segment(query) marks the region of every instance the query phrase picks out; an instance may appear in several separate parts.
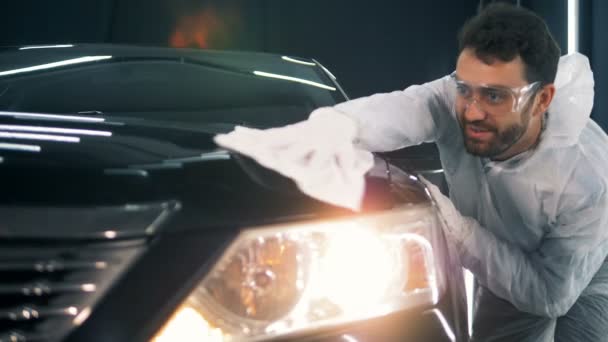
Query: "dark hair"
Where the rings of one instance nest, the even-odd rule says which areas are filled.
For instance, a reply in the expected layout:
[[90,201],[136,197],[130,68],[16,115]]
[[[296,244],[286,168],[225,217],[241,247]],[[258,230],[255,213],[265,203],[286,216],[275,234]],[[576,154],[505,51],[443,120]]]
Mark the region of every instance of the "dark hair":
[[505,3],[491,3],[476,16],[467,21],[461,30],[459,36],[459,54],[466,48],[470,48],[474,50],[476,56],[486,64],[492,64],[495,58],[505,62],[511,61],[519,55],[525,64],[525,78],[530,83],[540,81],[544,84],[553,83],[555,79],[560,54],[560,50],[543,19],[531,11],[526,9]]

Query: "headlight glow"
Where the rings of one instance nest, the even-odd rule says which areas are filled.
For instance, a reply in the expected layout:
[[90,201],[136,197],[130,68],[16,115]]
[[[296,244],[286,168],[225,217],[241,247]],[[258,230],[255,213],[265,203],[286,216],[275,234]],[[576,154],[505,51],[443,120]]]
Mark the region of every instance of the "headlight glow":
[[[435,304],[443,288],[442,279],[437,277],[437,264],[431,242],[436,238],[438,230],[435,212],[428,206],[413,206],[385,213],[341,220],[252,228],[243,231],[157,335],[153,341],[165,341],[164,336],[175,336],[182,331],[189,341],[255,341],[273,337],[305,333],[355,321],[376,317],[418,306]],[[192,339],[194,333],[201,337]]]
[[312,298],[324,298],[336,305],[344,311],[361,310],[379,301],[391,284],[404,281],[400,279],[394,279],[396,274],[400,276],[401,272],[395,272],[402,264],[399,253],[395,253],[394,248],[387,248],[387,242],[383,241],[369,230],[352,227],[352,229],[342,229],[328,237],[328,244],[327,249],[323,255],[319,257],[319,269],[314,272],[316,276],[311,282],[311,288],[316,292],[312,293]]
[[173,324],[169,325],[154,338],[154,342],[196,341],[220,342],[224,341],[224,337],[220,329],[211,327],[207,321],[193,308],[185,307],[176,312],[172,318]]

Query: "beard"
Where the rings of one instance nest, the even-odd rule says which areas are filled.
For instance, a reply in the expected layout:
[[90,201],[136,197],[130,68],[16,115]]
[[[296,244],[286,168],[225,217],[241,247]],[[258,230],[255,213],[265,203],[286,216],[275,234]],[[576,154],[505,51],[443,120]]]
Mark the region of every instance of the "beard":
[[[499,155],[506,151],[520,140],[528,128],[531,117],[531,108],[526,108],[522,114],[521,119],[519,123],[515,123],[501,130],[495,127],[481,121],[471,122],[461,121],[461,131],[463,138],[465,147],[468,153],[480,157],[491,158]],[[468,136],[467,131],[468,127],[474,127],[491,133],[492,136],[488,139],[483,140]],[[463,118],[462,114],[460,117]]]

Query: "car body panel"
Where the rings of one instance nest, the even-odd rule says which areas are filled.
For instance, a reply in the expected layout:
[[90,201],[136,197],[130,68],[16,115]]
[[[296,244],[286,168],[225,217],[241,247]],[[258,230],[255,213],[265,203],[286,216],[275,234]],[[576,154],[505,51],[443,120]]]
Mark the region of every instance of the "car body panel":
[[[308,222],[370,214],[410,205],[434,205],[421,182],[398,167],[387,156],[377,155],[373,169],[367,174],[362,213],[326,204],[301,193],[294,182],[242,155],[219,148],[212,139],[215,134],[230,131],[237,123],[264,129],[304,120],[312,109],[346,100],[333,78],[312,60],[300,59],[308,64],[294,63],[275,55],[134,47],[85,45],[62,49],[27,50],[7,49],[0,52],[0,90],[0,132],[6,133],[0,140],[0,176],[4,183],[0,211],[16,215],[11,227],[0,232],[7,243],[40,246],[70,244],[70,250],[95,244],[139,240],[145,247],[136,254],[90,307],[80,307],[67,341],[148,341],[242,230],[266,225]],[[288,338],[294,340],[343,341],[345,334],[359,341],[421,340],[464,339],[466,335],[462,273],[448,244],[442,239],[438,247],[447,286],[437,305],[418,308],[367,321]],[[33,334],[38,323],[35,319],[22,322],[23,331],[0,322],[0,340],[7,333]],[[46,230],[20,229],[28,212],[42,220],[41,212],[48,212]],[[161,205],[155,216],[136,215],[139,220],[126,219],[132,212]],[[51,66],[59,61],[71,61],[89,56],[113,56],[105,59]],[[259,70],[288,79],[255,75]],[[32,279],[60,281],[40,274]],[[48,340],[60,340],[65,336],[48,336]],[[72,216],[69,226],[60,222]],[[0,257],[0,273],[6,260]],[[55,257],[64,262],[65,253]],[[416,172],[416,165],[406,171]],[[27,303],[27,298],[15,302]]]

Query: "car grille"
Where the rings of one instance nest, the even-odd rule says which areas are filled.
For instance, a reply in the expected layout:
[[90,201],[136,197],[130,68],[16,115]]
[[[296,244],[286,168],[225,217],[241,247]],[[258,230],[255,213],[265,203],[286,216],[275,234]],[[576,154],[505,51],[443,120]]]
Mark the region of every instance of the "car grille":
[[[84,322],[102,296],[116,280],[144,250],[152,232],[151,226],[160,224],[176,206],[165,202],[148,205],[87,208],[10,208],[11,218],[0,224],[0,342],[59,341],[76,327]],[[36,237],[32,228],[37,216],[19,216],[36,214],[45,221],[50,218],[59,219],[62,214],[69,213],[70,219],[83,219],[79,222],[93,222],[96,216],[113,222],[112,230],[101,231],[89,228],[85,229],[87,236],[75,234],[78,238],[70,239],[65,230],[59,229],[59,222],[40,222],[40,237]],[[73,225],[78,225],[78,221],[61,224],[61,228],[71,224],[70,230],[75,231]],[[18,236],[20,223],[24,226],[25,235]],[[146,217],[146,225],[134,218]],[[52,231],[57,232],[58,238],[52,238]],[[121,225],[121,218],[130,224]],[[124,227],[128,233],[121,236]],[[8,220],[9,226],[4,225]]]

